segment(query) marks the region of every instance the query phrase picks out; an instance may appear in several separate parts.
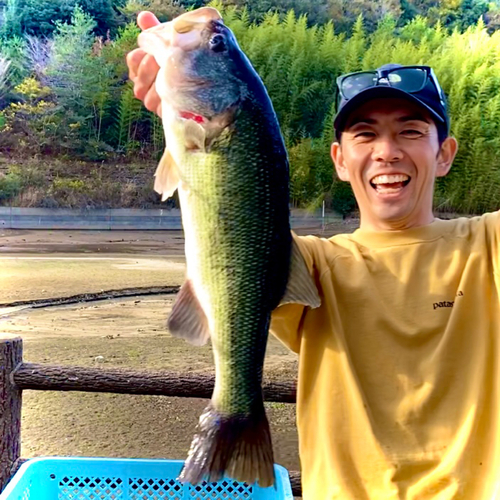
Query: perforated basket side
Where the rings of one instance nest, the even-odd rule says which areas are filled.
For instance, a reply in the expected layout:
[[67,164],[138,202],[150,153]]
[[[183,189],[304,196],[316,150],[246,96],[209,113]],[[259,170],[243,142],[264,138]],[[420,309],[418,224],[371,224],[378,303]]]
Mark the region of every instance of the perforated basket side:
[[71,457],[52,457],[34,459],[23,465],[6,489],[0,496],[0,500],[220,500],[293,500],[286,470],[275,465],[277,483],[275,488],[261,488],[227,479],[214,483],[205,482],[195,486],[177,481],[182,465],[182,461],[169,460],[115,459]]
[[108,500],[119,500],[123,499],[140,500],[253,500],[252,486],[230,480],[225,480],[215,483],[204,482],[195,486],[189,484],[185,485],[174,479],[149,477],[132,477],[125,481],[117,477],[99,477],[71,476],[67,475],[61,478],[58,485],[58,500],[85,500],[89,499]]
[[68,475],[61,478],[58,485],[59,489],[58,500],[121,500],[125,498],[123,480],[119,477],[100,477],[72,476]]
[[230,480],[223,480],[217,483],[210,483],[204,482],[197,486],[188,485],[188,499],[203,500],[207,499],[242,500],[249,500],[253,499],[253,488],[249,485]]
[[128,483],[129,492],[128,492],[130,500],[142,500],[146,499],[157,500],[183,500],[183,494],[184,486],[174,479],[162,478],[152,478],[130,477]]

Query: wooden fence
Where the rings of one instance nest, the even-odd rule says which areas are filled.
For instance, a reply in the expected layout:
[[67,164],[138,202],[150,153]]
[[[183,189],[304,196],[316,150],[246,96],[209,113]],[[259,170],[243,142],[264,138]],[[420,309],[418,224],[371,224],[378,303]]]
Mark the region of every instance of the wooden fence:
[[[20,457],[22,394],[23,390],[78,391],[91,392],[100,392],[141,395],[159,395],[177,397],[210,398],[214,387],[214,377],[200,374],[192,374],[161,371],[143,371],[116,369],[101,369],[72,366],[60,366],[26,363],[22,360],[22,339],[0,339],[0,492],[24,460]],[[295,403],[296,397],[295,382],[267,382],[263,387],[265,401]],[[301,496],[300,473],[291,471],[290,476],[294,496]]]

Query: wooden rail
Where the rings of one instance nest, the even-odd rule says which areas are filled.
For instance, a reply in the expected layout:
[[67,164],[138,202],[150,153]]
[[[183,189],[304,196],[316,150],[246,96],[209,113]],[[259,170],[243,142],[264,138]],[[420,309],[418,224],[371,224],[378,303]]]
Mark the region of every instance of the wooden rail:
[[[26,363],[22,362],[22,339],[18,338],[10,340],[0,340],[0,492],[23,460],[20,456],[20,430],[22,399],[22,390],[82,391],[87,392],[99,392],[141,395],[157,395],[175,397],[211,398],[214,385],[214,375],[181,373],[175,372],[94,368],[71,366],[60,366]],[[264,397],[266,401],[292,403],[296,402],[296,388],[294,382],[282,381],[266,381],[263,385]],[[290,471],[293,495],[301,496],[300,472]]]

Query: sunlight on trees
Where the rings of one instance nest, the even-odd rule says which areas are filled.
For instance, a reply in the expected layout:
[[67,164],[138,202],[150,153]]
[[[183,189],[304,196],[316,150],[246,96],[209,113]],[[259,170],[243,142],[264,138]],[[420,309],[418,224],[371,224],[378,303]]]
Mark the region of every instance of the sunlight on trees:
[[[320,206],[323,200],[343,215],[354,209],[354,200],[348,185],[335,179],[329,153],[336,102],[335,80],[342,73],[375,68],[387,62],[430,65],[434,68],[448,97],[453,133],[461,144],[451,175],[438,182],[435,198],[437,209],[472,213],[498,209],[500,205],[500,32],[491,29],[492,23],[500,10],[499,1],[485,6],[481,1],[457,0],[389,0],[382,2],[328,0],[316,2],[315,25],[305,14],[313,3],[305,0],[260,0],[252,5],[242,0],[214,2],[264,81],[272,99],[289,152],[291,179],[291,203],[301,207]],[[87,9],[73,4],[69,17],[53,18],[50,35],[41,22],[36,36],[20,15],[20,24],[15,21],[16,15],[32,8],[34,0],[6,0],[0,35],[0,149],[15,154],[41,154],[64,155],[92,161],[116,158],[159,158],[164,146],[161,122],[134,97],[125,62],[125,54],[135,46],[138,29],[135,23],[136,10],[152,8],[167,19],[185,8],[198,7],[201,0],[160,2],[156,0],[114,0],[98,2],[93,6],[105,13],[109,5],[122,24],[110,35],[114,22],[101,20],[102,28]],[[49,1],[39,3],[40,16],[63,9],[58,2],[44,10]],[[490,17],[476,20],[486,10]],[[344,22],[338,18],[349,10]]]

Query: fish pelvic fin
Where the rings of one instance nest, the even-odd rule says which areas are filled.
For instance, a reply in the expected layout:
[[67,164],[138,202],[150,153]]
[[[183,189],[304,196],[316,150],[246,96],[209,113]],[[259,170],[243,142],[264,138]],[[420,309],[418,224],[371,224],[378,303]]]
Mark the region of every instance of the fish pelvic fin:
[[210,336],[207,318],[195,294],[191,281],[187,280],[182,286],[178,294],[177,298],[167,322],[167,326],[172,335],[182,338],[195,345],[204,345],[208,340]]
[[180,180],[178,168],[169,150],[166,149],[160,161],[155,173],[154,190],[161,195],[161,200],[164,201],[173,195],[178,186]]
[[250,484],[258,482],[260,487],[268,487],[273,485],[275,480],[273,452],[269,425],[261,399],[255,410],[247,415],[232,415],[226,416],[218,412],[211,401],[200,418],[196,434],[194,438],[186,461],[179,477],[180,481],[196,484],[204,480],[211,481],[220,481],[224,476],[228,476],[238,481]]
[[281,300],[279,306],[290,303],[301,304],[312,308],[316,308],[320,306],[321,300],[315,283],[308,269],[305,261],[296,242],[293,239],[292,244],[289,276],[286,290],[284,295]]

